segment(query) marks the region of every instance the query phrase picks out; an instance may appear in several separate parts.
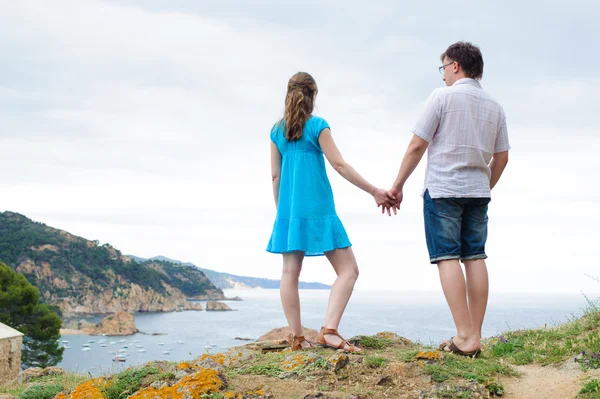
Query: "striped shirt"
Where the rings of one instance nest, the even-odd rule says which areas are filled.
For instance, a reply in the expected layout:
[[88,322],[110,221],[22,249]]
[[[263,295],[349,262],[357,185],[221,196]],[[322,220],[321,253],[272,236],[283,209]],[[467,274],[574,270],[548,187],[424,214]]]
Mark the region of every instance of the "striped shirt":
[[434,90],[427,100],[424,111],[412,129],[411,132],[429,143],[428,150],[428,159],[423,193],[428,188],[431,198],[491,198],[490,182],[491,172],[489,165],[494,153],[510,150],[505,114],[499,103],[486,93],[477,80],[466,78],[457,81],[451,86]]

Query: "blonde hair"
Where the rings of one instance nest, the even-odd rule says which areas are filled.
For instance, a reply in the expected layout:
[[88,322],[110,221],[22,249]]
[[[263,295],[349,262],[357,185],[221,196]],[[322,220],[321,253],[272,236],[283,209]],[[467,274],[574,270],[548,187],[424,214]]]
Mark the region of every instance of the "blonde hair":
[[294,141],[302,138],[303,128],[306,122],[310,117],[314,108],[315,97],[318,91],[316,83],[314,79],[310,74],[303,72],[298,72],[291,77],[288,83],[285,104],[285,109],[283,118],[281,122],[285,122],[285,137],[287,140]]

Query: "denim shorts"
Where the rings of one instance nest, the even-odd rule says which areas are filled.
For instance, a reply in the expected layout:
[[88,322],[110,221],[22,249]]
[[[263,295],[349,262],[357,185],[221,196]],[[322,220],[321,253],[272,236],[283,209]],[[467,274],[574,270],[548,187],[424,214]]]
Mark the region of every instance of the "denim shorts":
[[424,201],[424,216],[426,239],[431,263],[436,264],[443,260],[458,259],[463,260],[486,259],[485,246],[487,235],[488,218],[487,213],[490,198],[431,198],[428,190],[426,190],[423,197]]

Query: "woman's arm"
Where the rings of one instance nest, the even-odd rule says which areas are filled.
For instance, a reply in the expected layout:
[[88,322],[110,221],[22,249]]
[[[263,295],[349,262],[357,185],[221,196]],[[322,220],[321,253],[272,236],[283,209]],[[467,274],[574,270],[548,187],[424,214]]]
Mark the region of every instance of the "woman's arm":
[[378,206],[388,202],[392,203],[391,199],[387,196],[387,192],[374,186],[366,180],[349,164],[344,160],[333,139],[329,128],[325,128],[321,133],[319,137],[319,143],[327,159],[333,168],[344,178],[351,183],[374,197]]
[[273,194],[276,207],[277,209],[278,203],[279,189],[280,185],[281,163],[281,154],[278,149],[275,143],[271,142],[271,172],[272,178]]

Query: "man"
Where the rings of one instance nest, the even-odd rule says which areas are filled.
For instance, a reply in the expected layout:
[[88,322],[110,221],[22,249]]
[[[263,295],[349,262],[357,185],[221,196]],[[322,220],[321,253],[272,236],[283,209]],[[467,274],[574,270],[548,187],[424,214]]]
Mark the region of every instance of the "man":
[[[488,222],[487,211],[492,189],[497,183],[508,161],[509,144],[504,111],[500,105],[483,90],[479,82],[483,73],[483,59],[479,48],[468,42],[457,42],[449,47],[441,56],[442,64],[439,68],[447,87],[434,90],[427,101],[424,111],[412,130],[413,135],[403,159],[398,175],[389,193],[396,198],[398,209],[402,200],[404,184],[428,148],[428,158],[423,195],[426,240],[431,263],[438,266],[442,287],[456,326],[457,335],[439,345],[439,349],[473,357],[479,353],[481,345],[481,332],[488,299],[488,279],[485,249]],[[459,262],[464,262],[466,281]]]

